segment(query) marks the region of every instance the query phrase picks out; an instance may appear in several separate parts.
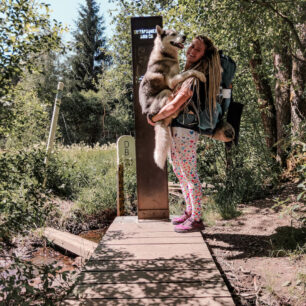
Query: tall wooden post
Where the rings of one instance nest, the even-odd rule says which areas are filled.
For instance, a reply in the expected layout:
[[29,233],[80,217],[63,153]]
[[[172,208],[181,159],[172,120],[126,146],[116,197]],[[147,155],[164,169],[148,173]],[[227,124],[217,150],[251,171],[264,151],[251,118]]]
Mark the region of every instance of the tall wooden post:
[[136,141],[136,160],[137,182],[138,208],[138,219],[169,219],[168,192],[167,171],[159,169],[156,165],[153,159],[153,153],[155,144],[154,135],[154,128],[147,123],[146,117],[142,113],[139,102],[138,91],[141,80],[146,71],[149,57],[153,47],[154,39],[156,36],[156,25],[162,26],[162,17],[139,17],[131,18],[132,47],[133,69],[133,83],[134,103],[135,119]]
[[[55,137],[55,133],[56,131],[58,118],[62,95],[64,86],[64,82],[58,82],[56,98],[55,99],[51,123],[49,135],[47,144],[46,155],[44,162],[47,167],[48,163],[48,162],[51,151],[52,151]],[[47,176],[45,176],[43,184],[45,186],[46,184]]]

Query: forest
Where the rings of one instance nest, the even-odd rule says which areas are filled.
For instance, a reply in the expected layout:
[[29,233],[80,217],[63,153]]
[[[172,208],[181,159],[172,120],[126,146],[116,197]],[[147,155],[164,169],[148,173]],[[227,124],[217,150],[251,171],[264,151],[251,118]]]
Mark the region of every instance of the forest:
[[[240,127],[239,144],[226,151],[224,143],[202,136],[198,145],[198,172],[206,186],[202,216],[207,227],[207,242],[217,245],[215,232],[220,229],[234,233],[245,230],[251,235],[267,235],[265,244],[260,239],[233,244],[237,249],[245,247],[248,257],[257,257],[247,268],[237,261],[228,276],[237,305],[305,305],[306,275],[305,267],[306,233],[305,225],[306,165],[306,114],[305,91],[306,67],[306,3],[302,0],[174,0],[107,0],[116,4],[117,9],[107,12],[94,0],[82,0],[72,34],[73,40],[65,43],[62,36],[68,29],[50,16],[50,5],[34,0],[1,0],[0,9],[0,305],[54,305],[63,299],[76,278],[80,267],[73,269],[63,269],[63,265],[50,262],[35,264],[32,258],[38,249],[47,249],[54,255],[51,247],[38,231],[46,225],[78,235],[84,232],[106,229],[116,215],[116,140],[123,135],[135,136],[131,39],[131,17],[146,16],[163,16],[163,26],[185,34],[189,43],[196,34],[204,34],[210,37],[217,47],[236,62],[237,68],[233,84],[233,100],[244,105]],[[136,167],[134,163],[127,165],[124,177],[125,214],[137,215]],[[44,162],[54,101],[59,81],[64,83],[54,150],[47,166]],[[179,214],[184,200],[176,194],[169,194],[170,214]],[[272,276],[282,265],[292,271],[277,282]],[[274,268],[268,276],[257,270],[250,273],[243,272],[264,264]],[[168,181],[178,183],[174,173],[168,164]],[[252,222],[268,217],[265,232],[262,224],[251,226]],[[113,26],[112,38],[106,39],[105,30]],[[229,266],[229,261],[221,253],[220,264]],[[105,14],[112,15],[112,25],[105,23]],[[254,278],[262,284],[254,286]],[[179,61],[184,62],[183,51]],[[244,217],[246,225],[239,224]]]

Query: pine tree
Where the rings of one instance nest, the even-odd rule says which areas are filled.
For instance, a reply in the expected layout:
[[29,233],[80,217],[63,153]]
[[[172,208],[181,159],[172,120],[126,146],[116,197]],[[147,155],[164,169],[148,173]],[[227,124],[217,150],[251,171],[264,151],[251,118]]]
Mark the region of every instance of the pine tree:
[[84,89],[86,91],[91,89],[96,91],[96,85],[99,74],[103,73],[105,66],[109,63],[110,59],[106,52],[106,39],[104,35],[105,28],[103,16],[99,14],[99,7],[95,0],[86,0],[86,5],[80,5],[79,17],[76,23],[77,29],[73,34],[75,41],[75,54],[72,58],[72,64],[73,78],[75,79],[77,88],[80,90]]

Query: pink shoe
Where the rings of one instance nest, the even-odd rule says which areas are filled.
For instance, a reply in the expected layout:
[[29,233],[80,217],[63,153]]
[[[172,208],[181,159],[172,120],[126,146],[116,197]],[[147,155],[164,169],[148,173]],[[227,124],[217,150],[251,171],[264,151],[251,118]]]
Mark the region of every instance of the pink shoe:
[[197,221],[196,221],[190,217],[183,223],[175,226],[174,230],[176,231],[174,232],[184,233],[198,231],[200,231],[204,229],[204,225],[202,221],[203,220]]
[[174,218],[172,219],[172,223],[173,225],[177,225],[182,223],[186,221],[189,217],[190,219],[191,214],[189,214],[186,210],[183,215],[179,217]]

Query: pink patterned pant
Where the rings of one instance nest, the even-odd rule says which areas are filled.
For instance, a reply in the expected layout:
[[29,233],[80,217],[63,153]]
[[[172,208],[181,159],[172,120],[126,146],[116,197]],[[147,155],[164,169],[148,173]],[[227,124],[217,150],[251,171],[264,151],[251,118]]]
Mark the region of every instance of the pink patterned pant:
[[201,183],[197,171],[197,156],[196,151],[199,134],[193,130],[177,127],[172,127],[171,159],[173,168],[176,175],[179,180],[186,204],[186,210],[196,221],[200,220],[201,214],[201,204],[202,192]]

